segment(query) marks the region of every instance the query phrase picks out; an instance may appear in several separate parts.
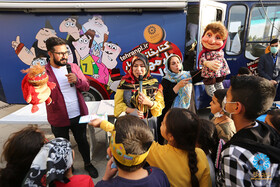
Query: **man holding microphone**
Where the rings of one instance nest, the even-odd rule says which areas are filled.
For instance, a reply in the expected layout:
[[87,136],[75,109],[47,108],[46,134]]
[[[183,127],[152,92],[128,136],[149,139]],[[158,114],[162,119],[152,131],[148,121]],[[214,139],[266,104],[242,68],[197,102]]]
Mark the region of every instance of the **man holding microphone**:
[[51,124],[51,129],[55,137],[62,137],[69,140],[69,130],[70,128],[77,143],[79,151],[81,154],[84,161],[84,168],[88,171],[90,176],[94,178],[98,178],[98,173],[95,167],[90,163],[90,149],[86,134],[87,124],[79,124],[80,117],[88,114],[88,110],[82,94],[83,91],[89,90],[89,85],[88,81],[77,65],[72,63],[68,65],[68,52],[65,41],[62,38],[52,37],[46,41],[47,50],[50,57],[48,63],[45,67],[50,81],[56,83],[56,88],[53,89],[50,96],[53,101],[51,104],[46,106],[48,122]]

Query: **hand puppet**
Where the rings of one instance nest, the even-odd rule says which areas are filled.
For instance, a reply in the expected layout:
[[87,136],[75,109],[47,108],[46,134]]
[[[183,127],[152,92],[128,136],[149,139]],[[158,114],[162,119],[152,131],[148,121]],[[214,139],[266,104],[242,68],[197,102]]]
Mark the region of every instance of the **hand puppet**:
[[27,103],[29,103],[33,105],[31,111],[33,113],[37,112],[40,109],[37,105],[44,102],[48,105],[52,102],[52,99],[50,98],[51,90],[55,88],[56,84],[48,81],[49,77],[45,71],[45,67],[38,64],[39,65],[34,65],[29,68],[25,70],[22,70],[23,73],[27,73],[27,75],[23,78],[22,83],[22,88],[23,96]]
[[214,93],[217,89],[224,89],[222,82],[225,78],[226,75],[230,74],[230,70],[224,56],[223,48],[225,47],[226,42],[228,34],[227,30],[223,24],[219,22],[214,22],[207,25],[205,29],[201,40],[202,48],[203,48],[198,57],[198,61],[199,65],[202,69],[201,75],[204,79],[203,80],[205,87],[206,93],[211,97],[213,97]]

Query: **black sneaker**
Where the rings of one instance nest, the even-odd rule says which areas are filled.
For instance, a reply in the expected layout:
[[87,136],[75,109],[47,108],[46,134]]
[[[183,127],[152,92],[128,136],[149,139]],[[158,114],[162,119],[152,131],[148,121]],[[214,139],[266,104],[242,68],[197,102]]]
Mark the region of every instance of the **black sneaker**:
[[98,172],[96,168],[91,164],[87,165],[84,166],[86,167],[84,167],[87,172],[88,170],[89,175],[93,178],[97,178],[98,176]]

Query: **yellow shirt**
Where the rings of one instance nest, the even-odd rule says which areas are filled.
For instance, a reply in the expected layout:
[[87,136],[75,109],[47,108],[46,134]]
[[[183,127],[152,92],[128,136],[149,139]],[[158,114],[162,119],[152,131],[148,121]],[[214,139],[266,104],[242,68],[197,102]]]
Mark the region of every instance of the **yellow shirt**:
[[[114,99],[115,106],[114,109],[114,113],[115,117],[118,117],[122,112],[126,112],[127,107],[128,107],[125,102],[124,104],[123,97],[124,90],[118,89],[117,90]],[[155,99],[154,104],[150,109],[152,116],[156,117],[160,116],[164,107],[165,107],[164,100],[162,92],[158,91],[155,96]],[[144,89],[143,91],[145,91]]]
[[[147,158],[148,163],[152,166],[157,167],[163,170],[167,176],[172,187],[186,187],[191,186],[191,177],[190,170],[188,164],[188,153],[185,151],[176,148],[168,144],[166,145],[161,145],[154,141],[151,146],[149,154]],[[198,179],[200,187],[206,187],[211,186],[210,170],[207,158],[204,152],[199,148],[195,149],[197,156],[197,166],[198,170],[196,176]],[[107,121],[103,120],[100,125],[100,129],[101,128],[106,131],[111,131],[114,129],[114,125]]]

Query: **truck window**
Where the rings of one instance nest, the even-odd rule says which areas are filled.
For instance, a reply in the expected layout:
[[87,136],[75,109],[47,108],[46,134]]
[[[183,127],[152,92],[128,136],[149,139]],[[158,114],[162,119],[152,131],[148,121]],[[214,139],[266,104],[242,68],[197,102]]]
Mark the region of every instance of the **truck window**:
[[242,46],[242,42],[244,38],[244,26],[247,13],[247,9],[246,6],[242,5],[235,5],[231,6],[229,11],[228,30],[228,37],[226,47],[226,54],[231,55],[236,55],[240,54]]
[[280,33],[280,5],[259,5],[252,8],[251,14],[250,21],[249,19],[248,35],[246,43],[246,47],[245,54],[246,58],[253,60],[254,60],[259,57],[265,53],[265,50],[270,41],[275,38],[278,38]]

